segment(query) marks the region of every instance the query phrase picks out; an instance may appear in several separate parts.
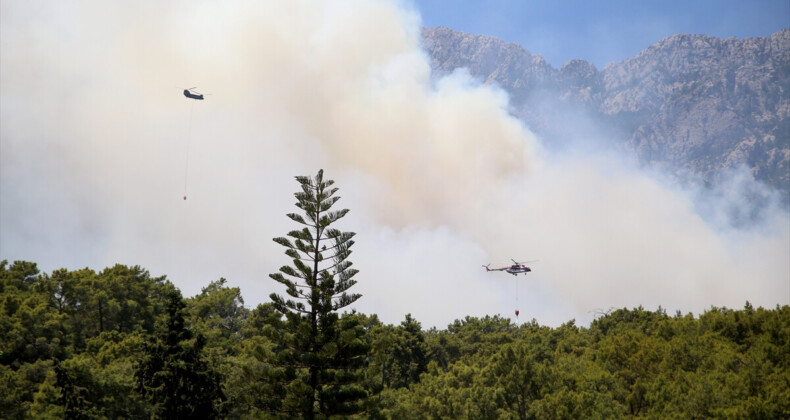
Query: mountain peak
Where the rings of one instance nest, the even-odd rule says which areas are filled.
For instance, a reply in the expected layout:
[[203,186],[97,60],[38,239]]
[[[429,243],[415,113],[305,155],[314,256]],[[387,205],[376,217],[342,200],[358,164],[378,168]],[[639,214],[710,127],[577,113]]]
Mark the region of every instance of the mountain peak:
[[458,68],[467,68],[471,75],[486,83],[495,83],[511,94],[512,113],[522,119],[548,142],[561,142],[563,137],[571,135],[565,127],[577,115],[568,110],[582,110],[602,125],[606,131],[622,133],[621,145],[645,162],[660,165],[679,173],[694,173],[708,180],[715,180],[724,169],[746,164],[755,178],[781,190],[785,198],[790,197],[790,79],[790,29],[779,31],[767,37],[723,39],[701,34],[677,34],[665,38],[633,57],[598,70],[593,64],[583,60],[569,60],[558,70],[552,67],[541,57],[514,43],[507,43],[494,37],[456,32],[449,28],[423,29],[424,44],[434,70],[439,74],[448,73]]

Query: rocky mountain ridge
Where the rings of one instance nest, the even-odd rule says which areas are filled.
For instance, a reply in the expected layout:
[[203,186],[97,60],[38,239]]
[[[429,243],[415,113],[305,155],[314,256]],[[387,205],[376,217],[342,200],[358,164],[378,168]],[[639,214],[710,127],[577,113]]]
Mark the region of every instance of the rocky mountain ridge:
[[[602,70],[583,60],[570,60],[559,69],[554,68],[539,55],[534,55],[518,44],[505,42],[494,37],[462,33],[446,28],[427,29],[423,30],[423,45],[430,58],[434,73],[441,75],[463,68],[484,83],[498,85],[510,94],[513,114],[521,119],[548,143],[562,144],[594,125],[596,132],[614,140],[616,146],[633,153],[644,163],[661,166],[678,174],[695,174],[714,184],[726,169],[742,165],[749,168],[754,178],[780,190],[786,203],[790,194],[790,28],[765,37],[740,39],[681,34],[665,38],[630,59],[608,65]],[[568,121],[577,122],[584,127],[568,127]]]

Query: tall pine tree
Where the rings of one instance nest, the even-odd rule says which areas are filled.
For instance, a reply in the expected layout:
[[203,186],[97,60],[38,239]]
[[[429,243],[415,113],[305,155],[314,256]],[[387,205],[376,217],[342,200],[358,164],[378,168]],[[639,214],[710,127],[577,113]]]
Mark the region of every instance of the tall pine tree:
[[321,169],[315,177],[296,176],[302,190],[296,193],[297,207],[303,211],[303,215],[292,213],[286,216],[303,227],[273,240],[286,248],[285,254],[292,259],[293,265],[281,267],[278,273],[270,274],[271,278],[286,287],[286,298],[274,293],[270,296],[276,310],[284,316],[264,329],[264,333],[275,345],[259,354],[264,366],[262,374],[264,379],[257,404],[261,409],[290,417],[299,416],[309,419],[356,413],[365,410],[368,393],[363,383],[364,369],[369,349],[363,338],[364,330],[357,317],[349,316],[340,317],[337,312],[359,299],[361,295],[346,292],[357,282],[353,278],[357,273],[349,259],[354,233],[341,231],[330,226],[348,213],[347,209],[332,212],[331,207],[339,200],[332,180],[325,180]]

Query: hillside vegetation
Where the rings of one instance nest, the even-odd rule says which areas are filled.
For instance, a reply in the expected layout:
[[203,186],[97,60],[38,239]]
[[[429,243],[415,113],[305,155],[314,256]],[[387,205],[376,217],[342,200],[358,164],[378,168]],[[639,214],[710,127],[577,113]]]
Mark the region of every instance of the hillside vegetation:
[[[577,326],[572,320],[554,329],[531,322],[519,325],[498,316],[457,320],[445,329],[425,329],[408,314],[398,326],[381,323],[375,314],[343,313],[339,322],[363,327],[358,331],[365,344],[362,387],[371,402],[358,418],[495,418],[518,419],[603,418],[738,418],[767,419],[790,418],[790,307],[754,308],[747,301],[743,309],[712,308],[698,316],[639,308],[615,310],[600,316],[588,326]],[[0,418],[273,418],[278,414],[259,410],[268,397],[263,372],[271,372],[266,354],[279,351],[264,332],[283,319],[271,302],[247,309],[239,290],[220,279],[207,285],[200,294],[186,299],[166,277],[153,277],[142,267],[118,265],[97,272],[89,268],[41,273],[34,262],[1,262],[0,271]]]

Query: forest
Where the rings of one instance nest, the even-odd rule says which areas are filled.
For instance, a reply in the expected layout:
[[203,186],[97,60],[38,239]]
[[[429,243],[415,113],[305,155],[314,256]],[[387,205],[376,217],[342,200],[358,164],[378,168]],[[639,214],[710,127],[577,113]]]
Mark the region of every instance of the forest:
[[[712,308],[697,317],[690,314],[668,315],[664,310],[618,309],[602,315],[585,328],[570,321],[554,329],[531,322],[518,325],[498,316],[457,320],[445,329],[425,329],[408,314],[399,325],[385,325],[374,315],[345,312],[340,319],[352,319],[362,327],[365,352],[360,381],[370,403],[355,418],[478,418],[482,419],[637,418],[736,418],[767,419],[790,418],[790,307],[754,308],[747,302],[742,309]],[[166,277],[153,277],[141,267],[117,265],[98,272],[88,269],[41,273],[34,262],[0,262],[0,418],[264,418],[276,416],[265,409],[264,353],[274,345],[263,331],[281,318],[271,302],[247,309],[238,288],[228,287],[224,278],[210,283],[196,296],[185,298]]]
[[444,329],[425,328],[408,313],[398,325],[385,324],[374,314],[361,314],[348,307],[363,296],[351,292],[357,272],[349,259],[354,235],[331,227],[349,211],[332,211],[337,190],[321,171],[314,177],[296,177],[301,189],[294,194],[301,212],[286,215],[301,228],[274,239],[293,263],[268,276],[284,288],[285,296],[272,293],[268,302],[247,308],[240,290],[221,278],[209,283],[195,296],[187,297],[165,276],[156,277],[140,266],[117,265],[97,271],[90,268],[42,272],[33,261],[0,261],[0,419],[210,419],[221,418],[484,419],[725,418],[790,419],[790,305],[756,309],[747,300],[742,309],[712,307],[701,314],[666,313],[665,309],[623,308],[602,313],[588,326],[577,326],[573,319],[555,328],[532,321],[518,325],[499,315],[458,319]]

